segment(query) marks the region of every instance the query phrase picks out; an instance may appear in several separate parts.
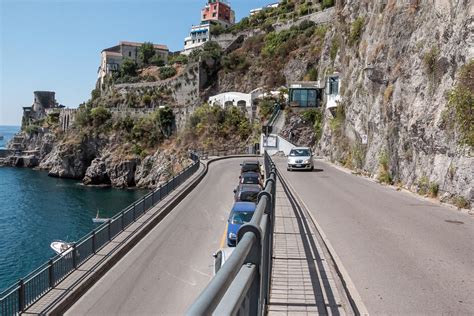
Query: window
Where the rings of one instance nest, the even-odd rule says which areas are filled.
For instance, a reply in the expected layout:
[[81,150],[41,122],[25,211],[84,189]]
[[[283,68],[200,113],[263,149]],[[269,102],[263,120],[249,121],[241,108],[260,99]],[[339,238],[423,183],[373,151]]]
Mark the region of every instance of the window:
[[211,15],[214,17],[216,17],[216,12],[215,12]]
[[131,51],[129,51],[129,57],[131,57]]
[[329,80],[329,94],[332,95],[338,95],[339,93],[339,78],[337,77],[330,77]]
[[294,102],[298,104],[298,106],[303,107],[315,107],[319,106],[318,101],[318,94],[317,90],[313,88],[314,89],[295,89],[291,91],[290,102]]

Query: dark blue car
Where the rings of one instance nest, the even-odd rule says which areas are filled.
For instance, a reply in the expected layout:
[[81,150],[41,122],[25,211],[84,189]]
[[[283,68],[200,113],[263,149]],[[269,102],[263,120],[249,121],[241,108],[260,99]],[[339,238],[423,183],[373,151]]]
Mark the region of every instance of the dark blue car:
[[256,204],[252,202],[235,202],[230,214],[228,221],[227,236],[227,242],[228,246],[232,247],[236,246],[237,237],[237,233],[240,227],[244,224],[250,222],[256,207]]

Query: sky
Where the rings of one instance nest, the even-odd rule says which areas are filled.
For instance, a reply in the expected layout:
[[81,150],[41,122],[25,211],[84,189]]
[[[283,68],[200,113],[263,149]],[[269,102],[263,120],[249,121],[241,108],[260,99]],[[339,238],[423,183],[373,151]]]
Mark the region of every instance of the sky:
[[[188,35],[191,25],[200,23],[200,11],[207,0],[19,0],[0,0],[0,125],[21,125],[22,107],[31,105],[33,101],[33,91],[55,91],[57,101],[69,107],[76,107],[90,97],[90,93],[96,82],[101,50],[116,45],[120,41],[152,42],[167,45],[171,51],[183,50],[184,37]],[[250,10],[275,1],[271,0],[234,0],[230,2],[236,14],[237,21],[248,14]]]

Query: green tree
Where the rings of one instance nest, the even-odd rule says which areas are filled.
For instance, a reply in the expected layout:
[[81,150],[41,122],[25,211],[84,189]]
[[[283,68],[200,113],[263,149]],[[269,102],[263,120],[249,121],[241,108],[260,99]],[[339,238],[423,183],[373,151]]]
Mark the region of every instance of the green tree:
[[152,57],[155,56],[155,52],[153,43],[149,42],[145,42],[140,46],[139,51],[139,58],[142,63],[146,65],[148,65]]
[[122,77],[129,76],[133,77],[137,75],[137,67],[136,63],[132,60],[128,58],[125,58],[122,63],[120,67],[121,78]]
[[165,65],[165,61],[163,59],[160,55],[154,55],[149,61],[149,63],[155,66],[161,67]]
[[91,116],[92,120],[94,126],[99,127],[110,119],[112,115],[111,115],[110,111],[102,106],[98,106],[100,107],[93,108],[90,113],[90,118]]
[[175,118],[174,114],[171,108],[167,107],[163,107],[165,108],[161,108],[155,112],[154,119],[162,135],[166,138],[170,136],[171,134]]

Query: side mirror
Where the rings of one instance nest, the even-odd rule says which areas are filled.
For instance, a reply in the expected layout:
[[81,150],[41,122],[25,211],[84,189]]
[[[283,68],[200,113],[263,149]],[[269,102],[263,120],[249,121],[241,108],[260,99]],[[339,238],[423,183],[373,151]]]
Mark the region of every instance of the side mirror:
[[217,253],[213,253],[212,256],[213,258],[217,258]]

